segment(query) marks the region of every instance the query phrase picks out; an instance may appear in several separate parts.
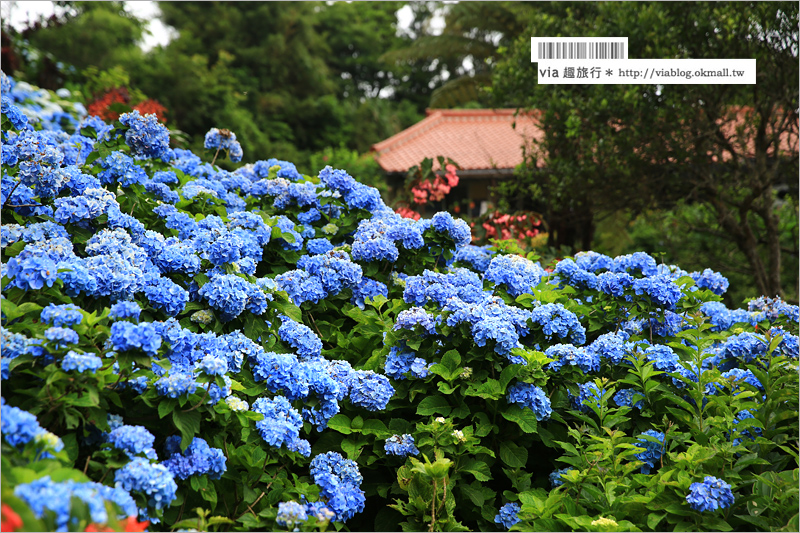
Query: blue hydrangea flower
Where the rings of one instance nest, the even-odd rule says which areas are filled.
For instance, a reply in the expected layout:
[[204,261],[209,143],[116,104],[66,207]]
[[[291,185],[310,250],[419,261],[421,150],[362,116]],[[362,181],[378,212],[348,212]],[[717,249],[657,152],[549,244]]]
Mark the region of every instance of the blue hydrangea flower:
[[80,353],[70,350],[64,357],[61,363],[61,366],[64,371],[70,371],[75,370],[82,373],[88,370],[94,373],[102,367],[102,359],[97,355],[89,353]]
[[489,266],[492,256],[496,252],[486,249],[489,247],[480,247],[469,244],[458,249],[455,256],[455,261],[461,263],[465,263],[472,267],[475,271],[482,273],[486,271]]
[[657,344],[652,346],[647,347],[644,352],[648,361],[652,361],[655,368],[665,372],[676,372],[680,366],[678,357],[671,347],[664,345]]
[[228,370],[227,360],[224,357],[213,354],[205,355],[202,360],[197,363],[197,367],[208,375],[213,376],[217,375],[221,376],[226,374]]
[[577,346],[584,344],[586,341],[586,331],[575,314],[568,310],[563,305],[556,303],[551,303],[540,306],[532,310],[531,315],[532,322],[541,326],[546,338],[549,340],[554,337],[562,340],[566,340]]
[[309,253],[309,254],[316,255],[323,254],[329,251],[333,250],[334,247],[328,239],[322,238],[312,239],[306,242],[306,247]]
[[116,322],[111,326],[110,333],[110,339],[115,350],[120,351],[139,349],[152,356],[156,354],[162,343],[162,339],[152,323],[133,324],[129,322]]
[[81,323],[83,316],[80,308],[73,304],[57,305],[51,303],[43,309],[40,316],[40,320],[44,323],[51,324],[56,327],[69,327]]
[[562,475],[566,473],[573,469],[566,467],[564,468],[558,469],[552,472],[549,476],[549,481],[552,487],[555,488],[564,484],[564,479],[563,481]]
[[695,282],[697,287],[703,288],[707,289],[720,296],[726,292],[729,286],[729,282],[728,279],[719,273],[707,268],[701,272],[693,272],[689,274]]
[[753,333],[745,332],[728,337],[723,344],[722,351],[720,355],[724,358],[733,358],[748,363],[760,358],[766,354],[768,347],[767,342],[761,337]]
[[511,296],[515,298],[521,294],[530,292],[539,282],[544,272],[540,265],[518,255],[501,255],[492,258],[489,265],[484,274],[483,278],[496,284],[505,285],[506,289]]
[[157,393],[162,396],[167,396],[171,398],[176,398],[183,395],[194,393],[198,385],[193,374],[184,372],[172,372],[170,375],[162,377],[156,381],[155,386]]
[[79,341],[79,337],[78,333],[71,329],[58,327],[49,327],[44,333],[45,337],[54,348],[63,348],[70,344],[74,344]]
[[613,260],[608,256],[593,251],[577,252],[574,257],[574,260],[577,266],[583,270],[595,273],[602,270],[610,270],[613,266]]
[[406,329],[415,330],[416,326],[420,326],[429,334],[436,334],[436,325],[433,316],[428,313],[421,307],[413,307],[410,309],[402,311],[398,314],[393,330]]
[[131,319],[138,321],[141,310],[139,304],[134,301],[119,301],[110,308],[109,316],[112,320]]
[[508,530],[520,521],[518,514],[521,508],[518,503],[508,503],[500,507],[499,514],[495,516],[494,521],[495,523],[503,525]]
[[622,330],[616,333],[612,332],[601,335],[587,347],[587,350],[596,354],[602,359],[608,360],[613,365],[617,365],[622,362],[626,354],[626,350],[625,343],[631,336]]
[[229,130],[225,129],[213,128],[206,133],[204,141],[204,148],[209,149],[226,150],[232,162],[240,162],[243,156],[243,152],[240,144],[237,140],[235,134]]
[[327,499],[327,505],[336,515],[336,520],[344,523],[350,518],[364,510],[365,502],[364,492],[360,488],[363,479],[358,469],[358,465],[354,461],[343,458],[338,452],[329,452],[315,456],[311,461],[310,472],[315,482],[320,488],[320,495]]
[[682,292],[678,286],[669,276],[663,275],[656,275],[645,278],[635,279],[633,283],[633,287],[635,294],[648,296],[653,303],[660,307],[667,309],[672,309],[682,296]]
[[663,453],[665,436],[664,433],[654,430],[648,430],[642,434],[659,440],[656,442],[639,437],[635,445],[645,450],[635,455],[636,458],[644,463],[641,468],[642,474],[650,474],[651,469],[655,468],[657,462],[660,460]]
[[280,502],[278,506],[278,510],[276,518],[276,524],[291,529],[297,524],[304,522],[308,519],[306,507],[294,501],[288,502]]
[[129,492],[140,492],[146,495],[148,499],[148,505],[156,510],[168,507],[176,497],[177,485],[172,474],[165,466],[158,464],[151,464],[148,459],[141,457],[135,457],[122,468],[116,471],[114,480],[117,486]]
[[322,346],[322,342],[318,336],[308,327],[295,321],[284,315],[280,315],[281,323],[278,333],[281,339],[293,347],[301,357],[314,357],[321,355]]
[[[643,396],[640,392],[630,388],[622,388],[613,397],[614,402],[619,406],[625,406],[640,409],[642,408],[644,403]],[[638,394],[639,398],[634,404],[633,401],[634,394]]]
[[154,457],[153,445],[156,438],[147,429],[142,426],[133,426],[123,425],[111,431],[108,436],[108,442],[117,448],[124,451],[131,457],[142,453],[146,454],[149,450]]
[[80,483],[70,480],[54,483],[48,475],[29,483],[24,483],[15,487],[14,494],[24,501],[29,506],[36,517],[41,518],[46,510],[54,511],[57,531],[67,531],[70,517],[72,497],[76,497],[88,504],[92,521],[101,524],[108,522],[106,502],[115,503],[122,511],[116,518],[124,520],[128,516],[135,516],[139,513],[135,500],[122,488],[118,487],[114,488],[93,482]]
[[381,411],[385,409],[388,402],[393,395],[395,391],[386,376],[369,371],[355,371],[350,375],[349,386],[349,398],[351,403],[365,408],[370,411]]
[[174,155],[169,149],[169,130],[159,122],[156,114],[141,115],[137,109],[131,112],[122,114],[118,119],[122,124],[129,127],[125,135],[126,142],[131,148],[133,154],[139,156],[150,158],[159,158],[166,162],[170,161]]
[[162,463],[176,478],[184,480],[194,475],[208,475],[210,479],[219,479],[227,470],[226,459],[222,450],[210,447],[204,439],[195,437],[185,451],[181,452],[180,447],[181,437],[176,434],[167,438],[164,448],[167,459]]
[[579,394],[575,397],[570,391],[568,394],[572,401],[573,408],[587,413],[590,409],[590,405],[593,405],[599,408],[602,396],[606,391],[603,389],[599,389],[595,383],[590,381],[579,385]]
[[598,277],[595,273],[584,270],[577,265],[572,259],[566,258],[557,263],[552,275],[554,280],[560,283],[560,285],[568,284],[579,289],[597,289],[598,285]]
[[0,416],[0,426],[3,437],[10,444],[15,447],[20,448],[34,439],[45,431],[39,424],[35,416],[27,411],[6,404],[4,398],[1,398],[2,404]]
[[5,95],[5,91],[3,91],[2,102],[0,109],[0,114],[9,119],[14,128],[21,130],[25,128],[28,124],[28,118],[13,102],[11,98]]
[[384,448],[386,453],[390,455],[395,455],[403,457],[410,455],[417,455],[420,453],[415,444],[413,436],[409,434],[404,434],[402,435],[394,435],[388,439],[386,441]]
[[274,447],[279,448],[285,444],[290,449],[299,449],[299,442],[306,440],[298,437],[303,425],[302,417],[298,411],[294,409],[286,398],[281,395],[274,398],[259,398],[252,404],[252,411],[265,415],[264,419],[256,422],[256,426],[265,442]]
[[610,270],[614,272],[628,272],[632,274],[639,274],[645,276],[653,276],[658,274],[658,267],[657,263],[653,257],[644,252],[636,252],[632,254],[619,256],[614,259]]
[[581,369],[584,373],[597,372],[600,370],[600,359],[595,351],[567,344],[557,344],[550,347],[545,351],[545,355],[554,360],[548,364],[548,368],[558,372],[564,365],[576,366]]
[[731,489],[731,485],[722,480],[712,476],[706,476],[701,484],[697,482],[691,484],[689,493],[686,497],[686,500],[693,509],[701,512],[708,511],[712,511],[729,507],[734,503],[734,496]]
[[552,412],[550,400],[542,389],[532,384],[522,382],[518,382],[508,388],[507,399],[508,403],[515,403],[523,407],[526,407],[534,413],[538,421],[548,420]]

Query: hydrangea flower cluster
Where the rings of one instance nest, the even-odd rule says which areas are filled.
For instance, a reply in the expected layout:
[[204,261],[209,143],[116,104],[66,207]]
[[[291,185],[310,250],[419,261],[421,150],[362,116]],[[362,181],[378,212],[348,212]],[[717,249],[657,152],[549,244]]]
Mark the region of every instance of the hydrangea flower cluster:
[[180,447],[181,436],[174,435],[167,438],[164,448],[164,453],[167,458],[162,464],[178,479],[184,480],[194,475],[208,475],[210,479],[218,479],[227,471],[226,459],[222,450],[210,447],[204,439],[195,437],[185,451],[181,452]]
[[521,508],[519,504],[511,502],[504,505],[499,509],[499,514],[494,517],[494,522],[501,525],[507,529],[509,529],[520,521],[518,514]]
[[61,362],[61,366],[64,371],[77,371],[82,373],[88,371],[95,372],[102,368],[103,364],[102,359],[95,354],[87,353],[80,353],[70,350],[63,358]]
[[390,455],[395,455],[403,457],[410,455],[417,455],[420,453],[415,445],[415,441],[412,435],[408,434],[401,435],[394,435],[388,439],[386,441],[384,448],[386,453]]
[[642,474],[649,474],[651,470],[656,467],[656,462],[658,462],[663,454],[665,435],[661,432],[654,430],[647,430],[642,434],[647,436],[652,437],[658,440],[657,442],[640,437],[637,440],[637,445],[645,450],[636,454],[635,457],[644,463],[641,468]]
[[363,511],[365,503],[365,496],[360,487],[363,479],[355,462],[344,458],[336,452],[329,452],[315,456],[311,461],[310,472],[315,482],[321,489],[320,494],[328,501],[327,505],[336,515],[336,521],[345,522],[356,514]]
[[597,352],[567,344],[557,344],[550,347],[545,351],[545,355],[554,360],[548,364],[548,368],[557,372],[566,365],[579,367],[584,373],[597,372],[600,370],[600,358]]
[[204,147],[208,149],[226,150],[232,162],[240,162],[243,156],[243,152],[240,144],[237,140],[235,134],[229,130],[225,129],[212,128],[205,134]]
[[155,438],[147,429],[141,426],[133,426],[123,425],[112,430],[108,436],[108,442],[115,447],[125,452],[128,456],[132,458],[137,455],[143,454],[152,459],[157,459],[153,446]]
[[563,473],[564,475],[572,469],[568,467],[558,469],[552,472],[549,476],[549,481],[552,488],[556,488],[564,484],[564,480],[562,477]]
[[550,400],[542,389],[537,386],[528,383],[518,382],[508,388],[507,399],[508,403],[516,403],[531,410],[535,414],[537,421],[543,421],[549,419],[552,412]]
[[276,521],[278,525],[286,527],[290,529],[294,528],[295,524],[304,522],[308,519],[306,507],[294,501],[284,502],[279,503]]
[[256,426],[265,442],[274,447],[279,448],[285,444],[289,450],[298,452],[307,457],[310,455],[310,445],[308,441],[299,437],[299,433],[302,428],[303,421],[299,412],[293,408],[285,397],[279,396],[271,399],[262,397],[257,399],[252,406],[253,411],[264,415],[264,419],[256,422]]
[[41,518],[47,510],[55,512],[56,526],[59,531],[67,531],[69,523],[72,497],[77,497],[88,505],[92,521],[101,524],[108,522],[108,515],[105,502],[114,503],[121,511],[116,518],[123,519],[129,516],[136,516],[138,511],[135,501],[125,490],[119,487],[114,488],[94,482],[87,482],[81,483],[71,480],[56,482],[52,481],[49,475],[34,481],[18,485],[14,490],[14,494],[26,503],[37,518]]
[[712,476],[705,476],[703,483],[696,482],[691,484],[689,494],[686,495],[686,500],[693,509],[701,512],[712,511],[729,507],[734,503],[734,497],[731,489],[731,485],[722,480]]
[[42,441],[45,445],[45,447],[57,452],[64,448],[60,438],[56,437],[52,443],[48,443],[49,438],[43,438],[52,435],[39,425],[38,421],[34,415],[16,407],[11,406],[6,403],[4,398],[0,398],[0,430],[5,441],[9,444],[17,448],[21,448],[33,441]]
[[116,471],[114,479],[118,487],[130,492],[140,492],[147,496],[149,506],[158,510],[168,506],[176,497],[177,485],[172,474],[165,466],[158,464],[152,464],[149,459],[141,457],[135,457],[122,468]]
[[41,311],[40,319],[44,323],[51,324],[56,327],[68,327],[80,324],[83,318],[80,308],[73,304],[56,305],[51,303]]
[[504,285],[509,294],[515,298],[524,293],[529,293],[539,282],[544,272],[540,265],[522,257],[514,255],[502,255],[493,257],[484,273],[484,279],[494,283]]

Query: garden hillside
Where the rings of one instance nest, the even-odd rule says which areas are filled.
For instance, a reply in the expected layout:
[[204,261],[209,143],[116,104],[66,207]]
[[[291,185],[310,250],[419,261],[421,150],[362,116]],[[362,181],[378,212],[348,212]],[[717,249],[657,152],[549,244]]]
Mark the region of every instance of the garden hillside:
[[508,247],[474,246],[469,224],[444,212],[415,220],[398,215],[346,169],[302,167],[258,153],[248,165],[236,131],[212,127],[198,152],[172,147],[169,130],[154,115],[118,106],[119,118],[111,123],[89,114],[68,91],[45,91],[2,75],[2,522],[4,531],[234,530],[471,531],[501,530],[658,531],[798,531],[798,307],[766,294],[734,309],[721,302],[730,282],[712,269],[689,272],[640,252],[613,257],[586,251],[543,266],[535,255],[510,254]]

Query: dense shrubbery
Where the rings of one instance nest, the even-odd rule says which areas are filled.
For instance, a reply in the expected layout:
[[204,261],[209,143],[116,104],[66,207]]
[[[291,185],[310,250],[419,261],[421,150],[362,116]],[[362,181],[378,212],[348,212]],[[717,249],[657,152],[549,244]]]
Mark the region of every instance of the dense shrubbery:
[[[376,190],[329,166],[309,177],[287,162],[271,159],[225,172],[187,151],[170,148],[168,131],[151,116],[126,113],[112,126],[90,117],[45,116],[30,105],[31,92],[3,77],[2,497],[4,525],[75,530],[128,527],[217,529],[490,530],[502,527],[526,530],[798,530],[798,308],[770,298],[753,299],[746,309],[730,310],[719,302],[728,280],[711,270],[688,273],[641,253],[613,258],[590,252],[560,261],[551,273],[529,258],[472,246],[469,226],[445,213],[414,221],[387,209]],[[241,155],[223,129],[209,140],[207,159]]]

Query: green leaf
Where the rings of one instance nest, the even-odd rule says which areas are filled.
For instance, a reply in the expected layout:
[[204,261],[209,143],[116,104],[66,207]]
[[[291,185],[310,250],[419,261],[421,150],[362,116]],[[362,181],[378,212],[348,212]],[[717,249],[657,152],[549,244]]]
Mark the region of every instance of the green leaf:
[[529,409],[521,408],[518,406],[511,406],[500,414],[507,420],[517,423],[522,430],[526,433],[535,433],[537,430],[537,420],[533,412]]
[[350,434],[353,432],[351,428],[351,422],[349,418],[345,415],[340,413],[341,414],[337,414],[328,421],[328,428],[332,429],[343,434]]
[[383,421],[375,419],[370,419],[363,422],[362,433],[366,435],[375,435],[379,439],[385,439],[391,436],[392,432],[388,429]]
[[459,470],[467,472],[473,475],[475,479],[482,482],[491,479],[491,475],[489,467],[485,462],[475,459],[471,459]]
[[178,405],[177,400],[173,398],[164,398],[159,402],[158,406],[158,410],[159,418],[163,418],[176,409]]
[[477,507],[482,507],[487,499],[492,497],[494,495],[494,491],[482,486],[477,480],[471,484],[461,483],[458,485],[462,493]]
[[528,459],[528,450],[510,441],[503,441],[500,445],[500,458],[504,463],[512,468],[524,468]]
[[647,524],[650,529],[655,531],[659,522],[666,516],[664,513],[649,513],[647,516]]
[[435,396],[428,396],[419,403],[416,413],[420,415],[427,416],[435,414],[440,414],[444,416],[449,415],[452,409],[446,399],[439,395]]
[[179,410],[175,410],[172,417],[175,425],[181,434],[182,438],[181,443],[181,451],[184,451],[192,442],[194,435],[198,433],[200,427],[201,415],[197,410],[187,412]]
[[505,393],[509,383],[519,373],[522,368],[522,365],[510,365],[504,368],[499,378],[499,383],[501,388],[501,392]]

